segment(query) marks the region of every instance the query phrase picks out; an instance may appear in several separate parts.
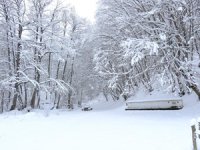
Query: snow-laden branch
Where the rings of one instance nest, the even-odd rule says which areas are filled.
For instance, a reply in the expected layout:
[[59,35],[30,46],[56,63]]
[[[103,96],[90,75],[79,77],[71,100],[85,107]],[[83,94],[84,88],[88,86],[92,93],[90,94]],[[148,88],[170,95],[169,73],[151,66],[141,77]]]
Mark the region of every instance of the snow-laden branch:
[[142,59],[147,55],[152,55],[156,54],[157,56],[159,48],[159,47],[157,43],[155,42],[153,42],[147,39],[140,39],[132,38],[122,42],[121,45],[121,46],[124,50],[124,56],[126,59],[131,58],[131,64],[133,65],[138,62],[138,61]]

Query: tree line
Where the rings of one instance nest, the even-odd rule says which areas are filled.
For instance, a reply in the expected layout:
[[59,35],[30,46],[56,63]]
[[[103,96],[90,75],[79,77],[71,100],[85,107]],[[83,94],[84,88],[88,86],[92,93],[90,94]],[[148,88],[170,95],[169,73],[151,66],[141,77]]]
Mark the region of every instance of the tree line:
[[155,0],[99,0],[96,16],[96,22],[93,24],[77,15],[75,9],[69,5],[65,5],[57,0],[0,0],[0,73],[0,105],[1,112],[18,109],[20,110],[29,108],[33,109],[42,108],[47,105],[52,109],[56,109],[63,108],[72,109],[76,106],[81,106],[82,102],[86,102],[92,99],[99,94],[102,93],[108,101],[110,95],[113,100],[117,100],[121,97],[126,100],[142,88],[149,92],[159,89],[178,94],[182,96],[189,93],[194,92],[200,97],[200,65],[199,61],[200,53],[200,0],[167,0],[163,1]]
[[[90,59],[85,62],[83,61],[92,54],[85,55],[82,53],[88,50],[88,44],[91,40],[86,32],[91,28],[89,23],[84,19],[79,17],[72,6],[64,4],[56,0],[1,0],[0,3],[0,46],[1,50],[0,55],[1,60],[0,73],[0,91],[1,111],[30,108],[41,108],[43,104],[51,104],[51,108],[65,108],[72,109],[75,102],[81,104],[81,101],[88,91],[86,90],[93,88],[95,82],[92,82],[93,78],[86,77],[87,73],[84,69],[91,70]],[[94,92],[86,95],[89,97],[96,94]]]
[[165,89],[169,92],[177,93],[181,96],[192,92],[195,92],[200,99],[200,71],[199,67],[200,47],[200,0],[167,0],[163,1],[157,0],[101,0],[97,11],[96,34],[98,41],[96,49],[96,53],[94,58],[96,65],[95,69],[105,81],[105,94],[111,94],[114,99],[118,99],[123,96],[125,100],[143,87],[150,92],[156,89]]

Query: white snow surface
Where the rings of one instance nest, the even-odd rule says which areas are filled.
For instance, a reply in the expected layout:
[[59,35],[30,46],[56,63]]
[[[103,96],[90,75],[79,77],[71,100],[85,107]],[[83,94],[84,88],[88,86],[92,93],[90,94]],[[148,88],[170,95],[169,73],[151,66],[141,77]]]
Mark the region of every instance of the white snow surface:
[[[103,100],[99,100],[95,103],[90,103],[91,107],[93,107],[93,111],[84,112],[77,109],[73,111],[60,110],[46,111],[37,110],[30,112],[22,112],[14,111],[0,115],[0,149],[3,150],[77,150],[127,150],[131,149],[140,150],[192,150],[191,126],[191,120],[200,117],[200,104],[197,100],[197,96],[191,95],[183,97],[185,107],[181,110],[158,111],[125,111],[125,104],[123,101],[113,102],[107,102]],[[143,95],[143,99],[150,99],[154,97],[154,96]]]

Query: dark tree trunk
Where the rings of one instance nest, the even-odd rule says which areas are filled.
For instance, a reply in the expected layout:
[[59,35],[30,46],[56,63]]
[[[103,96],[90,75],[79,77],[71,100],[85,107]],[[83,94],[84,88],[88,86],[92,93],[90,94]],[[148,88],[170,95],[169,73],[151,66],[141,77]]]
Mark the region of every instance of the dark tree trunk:
[[27,91],[26,84],[24,84],[24,95],[25,101],[24,99],[24,104],[23,108],[26,108],[27,106],[27,101],[28,97],[27,93],[28,95]]
[[35,108],[36,98],[36,89],[35,87],[32,95],[31,104],[30,103],[31,107],[31,108]]
[[200,102],[200,89],[196,86],[198,85],[191,85],[190,88],[194,91],[197,96],[198,96]]
[[4,90],[2,93],[1,106],[1,113],[3,113],[4,109]]

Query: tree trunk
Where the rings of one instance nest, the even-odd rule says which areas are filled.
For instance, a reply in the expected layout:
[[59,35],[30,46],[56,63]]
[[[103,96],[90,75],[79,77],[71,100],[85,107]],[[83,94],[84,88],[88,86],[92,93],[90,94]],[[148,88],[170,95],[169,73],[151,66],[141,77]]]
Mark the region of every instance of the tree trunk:
[[82,105],[83,95],[83,89],[81,87],[80,99],[78,101],[78,107],[80,107],[81,109]]
[[1,113],[3,113],[4,109],[4,91],[2,91],[1,106]]
[[[19,100],[20,96],[20,89],[19,80],[20,76],[19,72],[20,68],[21,54],[21,42],[20,40],[17,45],[16,56],[15,54],[16,66],[15,70],[16,78],[15,76],[16,80],[15,87],[15,92],[14,96],[10,110],[12,110],[16,109],[17,101]],[[18,37],[21,41],[22,35],[22,32],[23,30],[20,19],[17,21],[19,21],[18,30]]]
[[36,88],[34,88],[33,95],[32,96],[31,103],[30,106],[31,104],[31,108],[35,108],[36,98]]
[[[62,80],[64,81],[65,80],[65,76],[67,65],[67,60],[65,60],[64,69],[63,68]],[[67,58],[68,60],[68,56],[67,54]]]
[[48,73],[50,79],[51,77],[51,53],[49,53],[48,64]]
[[[69,85],[71,86],[72,85],[74,70],[74,58],[73,56],[72,61],[71,67],[70,78]],[[68,109],[73,109],[73,105],[71,99],[72,94],[72,90],[70,88],[68,95]]]
[[[55,92],[55,96],[53,109],[54,108],[56,107],[57,110],[59,107],[60,99],[60,95],[56,90]],[[60,78],[59,77],[59,75],[60,65],[61,61],[59,60],[58,62],[56,74],[56,79]],[[57,95],[58,95],[59,96],[57,96]],[[58,100],[57,98],[58,97]]]
[[23,109],[27,107],[27,103],[28,95],[27,96],[28,92],[27,94],[26,82],[24,85],[24,99],[25,97]]
[[12,104],[10,109],[11,111],[16,109],[17,101],[19,98],[19,84],[17,83],[15,83],[15,91],[16,89],[14,96],[13,101],[12,99]]
[[57,106],[56,104],[56,109],[59,109],[60,105],[60,101],[61,97],[59,93],[58,97]]
[[59,74],[60,64],[60,59],[57,66],[56,77],[57,80],[59,78]]
[[38,88],[37,90],[37,108],[40,108],[40,102],[41,98],[40,97],[40,92]]
[[200,102],[200,89],[196,86],[198,85],[191,85],[190,88],[194,91],[197,96],[198,96]]

